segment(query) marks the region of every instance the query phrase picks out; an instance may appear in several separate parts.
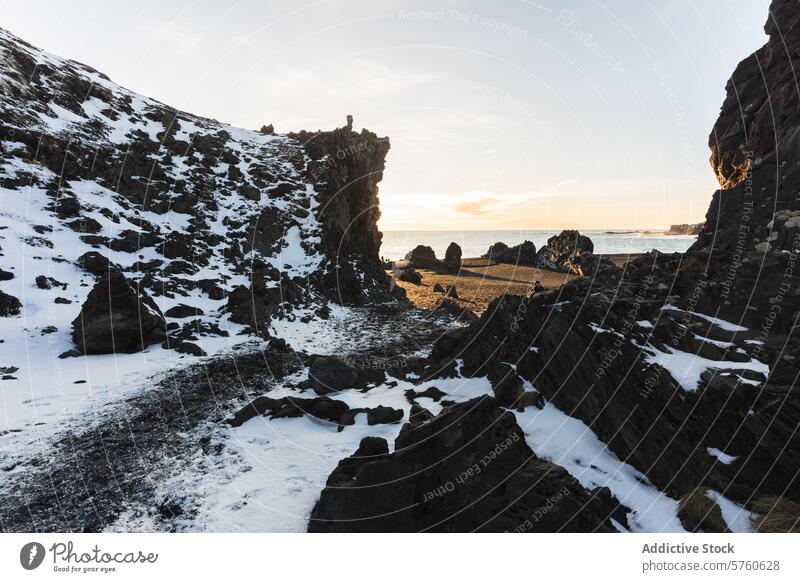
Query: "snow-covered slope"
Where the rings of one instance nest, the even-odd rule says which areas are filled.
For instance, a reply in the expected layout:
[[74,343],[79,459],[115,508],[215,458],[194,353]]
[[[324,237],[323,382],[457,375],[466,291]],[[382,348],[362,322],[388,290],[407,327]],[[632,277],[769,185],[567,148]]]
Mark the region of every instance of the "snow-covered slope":
[[[211,355],[242,343],[263,341],[271,317],[312,317],[327,314],[327,300],[353,304],[386,289],[378,258],[377,210],[364,213],[363,208],[374,208],[388,141],[364,130],[358,135],[350,126],[327,132],[275,135],[268,129],[249,131],[181,112],[121,87],[88,66],[51,55],[0,29],[0,289],[9,315],[0,318],[0,451],[16,447],[21,439],[36,439],[77,411],[111,401],[140,388],[146,378],[193,358],[153,343],[142,353],[58,358],[75,347],[71,325],[97,280],[112,267],[149,294],[166,316],[166,333]],[[190,316],[170,309],[183,305],[200,310]]]

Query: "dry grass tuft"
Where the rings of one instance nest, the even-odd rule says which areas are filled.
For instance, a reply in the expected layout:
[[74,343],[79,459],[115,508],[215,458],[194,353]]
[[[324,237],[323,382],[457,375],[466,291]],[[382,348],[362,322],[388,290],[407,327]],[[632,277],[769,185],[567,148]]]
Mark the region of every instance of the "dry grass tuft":
[[708,489],[699,487],[680,498],[678,508],[678,516],[682,524],[688,531],[712,533],[730,533],[729,529],[718,504],[707,496]]
[[800,533],[800,504],[786,498],[770,496],[757,499],[752,503],[751,510],[758,514],[752,521],[753,529],[760,533]]

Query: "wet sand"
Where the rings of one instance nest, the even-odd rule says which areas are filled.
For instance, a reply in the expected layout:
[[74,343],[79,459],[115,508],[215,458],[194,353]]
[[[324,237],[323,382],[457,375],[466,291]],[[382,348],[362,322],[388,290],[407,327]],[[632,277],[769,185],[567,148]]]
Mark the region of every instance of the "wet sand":
[[[442,293],[433,293],[433,287],[437,283],[443,286],[455,285],[459,298],[454,300],[460,307],[470,309],[480,315],[494,299],[504,294],[527,295],[537,280],[547,289],[555,289],[564,283],[577,277],[570,274],[532,266],[497,263],[485,258],[463,258],[461,270],[450,272],[443,268],[416,268],[417,272],[422,276],[422,284],[418,285],[401,281],[397,282],[406,292],[409,299],[419,307],[430,309],[436,307],[443,299]],[[618,255],[602,255],[621,268],[627,261],[641,255],[616,254]],[[397,264],[404,267],[404,260]]]

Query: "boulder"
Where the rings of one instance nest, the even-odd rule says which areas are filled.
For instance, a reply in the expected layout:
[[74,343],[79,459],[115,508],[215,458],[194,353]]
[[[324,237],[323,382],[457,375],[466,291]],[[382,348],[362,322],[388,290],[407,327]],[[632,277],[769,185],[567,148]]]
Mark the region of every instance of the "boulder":
[[537,263],[541,266],[559,270],[563,267],[565,261],[583,253],[593,253],[594,246],[591,240],[587,237],[581,234],[576,230],[565,230],[560,233],[548,239],[546,246],[542,247],[537,254]]
[[194,343],[183,341],[174,346],[175,351],[179,353],[187,354],[199,357],[208,355],[201,347]]
[[367,415],[368,425],[385,424],[391,424],[400,422],[404,416],[404,411],[400,409],[396,409],[380,405],[367,411]]
[[432,266],[438,263],[434,250],[429,246],[419,245],[413,249],[413,250],[406,254],[405,258],[412,266],[421,267],[427,267]]
[[417,285],[422,285],[422,278],[420,274],[413,268],[408,268],[401,271],[398,277],[400,281],[408,282]]
[[337,358],[330,356],[319,356],[312,359],[308,374],[310,385],[317,394],[322,395],[354,387],[358,379],[359,375],[358,370],[347,364]]
[[167,310],[164,315],[170,318],[182,318],[195,317],[204,315],[204,311],[196,307],[190,306],[183,304],[179,304]]
[[445,254],[444,262],[446,266],[452,269],[458,269],[461,267],[462,253],[461,247],[455,242],[451,242],[447,248]]
[[107,257],[96,251],[89,251],[80,256],[77,260],[78,266],[91,274],[99,277],[108,273],[110,269],[115,269],[118,267],[110,262]]
[[225,291],[217,279],[202,279],[197,281],[197,287],[207,294],[210,299],[215,300],[220,300],[225,298]]
[[491,383],[497,404],[504,407],[516,407],[524,391],[521,380],[515,371],[513,367],[505,363],[496,363],[490,368],[488,376]]
[[461,322],[469,324],[478,321],[479,317],[474,312],[468,308],[463,308],[450,299],[444,298],[435,306],[435,311],[443,311],[451,315]]
[[526,240],[518,245],[511,247],[501,242],[497,242],[491,246],[484,257],[499,263],[517,264],[524,265],[532,265],[536,263],[537,252],[534,243]]
[[228,296],[226,309],[230,314],[230,320],[236,323],[247,325],[250,331],[264,336],[268,335],[268,330],[272,317],[277,311],[282,302],[291,300],[292,296],[296,290],[293,282],[287,279],[282,280],[280,285],[267,287],[266,277],[268,273],[268,267],[259,261],[253,265],[250,287],[240,285],[234,288]]
[[0,291],[0,317],[6,317],[19,314],[22,306],[19,300],[15,297]]
[[119,272],[111,271],[100,279],[89,293],[78,316],[72,323],[73,330],[72,335],[74,341],[82,352],[87,354],[130,353],[140,351],[152,343],[163,341],[166,336],[166,322],[159,308],[146,292]]
[[538,458],[528,446],[513,414],[499,409],[491,398],[483,397],[448,407],[436,417],[406,425],[396,440],[393,454],[388,452],[388,445],[377,441],[363,442],[354,455],[341,461],[330,476],[311,515],[308,527],[309,532],[473,532],[531,531],[536,532],[615,532],[609,517],[619,513],[619,503],[609,497],[591,494],[562,468]]
[[317,419],[324,420],[339,424],[353,424],[345,418],[350,410],[346,403],[325,397],[309,399],[292,397],[275,398],[260,396],[234,414],[228,422],[233,427],[241,426],[245,422],[257,416],[267,416],[274,419],[283,418],[297,418],[306,414]]

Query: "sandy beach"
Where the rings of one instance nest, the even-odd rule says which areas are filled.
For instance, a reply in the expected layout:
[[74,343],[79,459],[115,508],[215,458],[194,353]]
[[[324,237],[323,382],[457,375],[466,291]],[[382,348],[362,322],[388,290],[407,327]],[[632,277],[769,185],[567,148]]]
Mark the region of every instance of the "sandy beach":
[[[435,308],[443,300],[443,293],[434,293],[433,288],[437,283],[443,286],[455,285],[458,296],[454,301],[462,308],[467,308],[478,314],[482,313],[494,299],[504,294],[527,295],[537,280],[547,289],[554,289],[577,276],[566,273],[531,266],[500,263],[484,258],[468,258],[462,260],[462,268],[457,272],[452,272],[440,267],[415,269],[422,277],[422,285],[399,281],[397,282],[406,292],[409,299],[420,308]],[[612,255],[601,255],[620,267],[640,255],[616,254]],[[400,267],[405,266],[405,260],[397,263]]]

